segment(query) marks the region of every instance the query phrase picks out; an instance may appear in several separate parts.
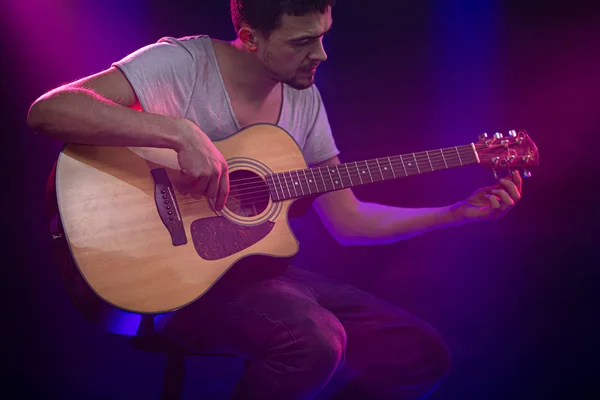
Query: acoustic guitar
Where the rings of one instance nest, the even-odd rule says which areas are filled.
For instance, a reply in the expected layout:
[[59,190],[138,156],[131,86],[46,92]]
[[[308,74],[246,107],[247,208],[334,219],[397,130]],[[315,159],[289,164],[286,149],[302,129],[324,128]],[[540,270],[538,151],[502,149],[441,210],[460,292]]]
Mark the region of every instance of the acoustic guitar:
[[[102,301],[123,311],[142,314],[159,314],[175,311],[203,296],[235,265],[252,256],[286,260],[298,253],[299,245],[289,225],[289,215],[296,200],[310,198],[332,191],[477,163],[495,171],[503,169],[525,169],[539,165],[538,149],[525,131],[511,131],[505,136],[499,133],[489,137],[484,133],[476,143],[453,147],[345,163],[331,166],[308,168],[299,146],[285,130],[270,124],[256,124],[214,144],[229,163],[230,192],[225,208],[217,213],[209,201],[196,193],[182,176],[175,151],[167,149],[132,147],[109,147],[67,144],[57,158],[54,183],[59,216],[70,251],[78,272],[89,287]],[[524,171],[525,178],[531,173]]]

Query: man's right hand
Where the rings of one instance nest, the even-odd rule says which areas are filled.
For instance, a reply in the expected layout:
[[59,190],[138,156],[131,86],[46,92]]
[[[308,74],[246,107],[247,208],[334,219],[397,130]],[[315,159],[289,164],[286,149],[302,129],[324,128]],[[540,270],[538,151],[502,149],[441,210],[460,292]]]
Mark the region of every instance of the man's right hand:
[[212,201],[216,210],[219,211],[224,207],[229,191],[229,183],[228,166],[226,161],[220,152],[214,145],[208,136],[194,123],[186,119],[182,119],[178,121],[180,142],[176,150],[179,164],[184,175],[190,177],[194,183],[194,190],[198,193],[205,196]]

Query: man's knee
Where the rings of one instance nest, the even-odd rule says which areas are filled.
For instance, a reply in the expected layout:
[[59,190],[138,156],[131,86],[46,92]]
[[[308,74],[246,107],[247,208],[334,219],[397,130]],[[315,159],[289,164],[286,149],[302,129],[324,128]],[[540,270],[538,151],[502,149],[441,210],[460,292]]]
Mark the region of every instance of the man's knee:
[[293,341],[293,349],[281,349],[276,358],[288,358],[287,367],[297,371],[302,370],[308,375],[313,375],[316,380],[327,379],[342,365],[345,359],[346,345],[346,333],[342,325],[333,315],[327,314],[303,316],[301,322],[289,332]]
[[452,368],[452,362],[451,353],[443,337],[436,331],[428,327],[419,330],[422,357],[420,362],[423,368],[428,371],[427,375],[432,382],[439,382],[449,374]]
[[406,383],[422,387],[426,392],[432,390],[439,385],[446,376],[450,373],[452,366],[451,354],[447,345],[440,333],[427,325],[415,326],[410,328],[410,340],[406,341],[410,348],[408,354],[399,354],[399,359],[404,361],[399,363],[394,374],[397,382],[408,378],[409,382]]
[[383,344],[378,356],[374,356],[362,371],[363,378],[368,382],[385,387],[392,387],[396,386],[421,388],[426,391],[437,386],[450,373],[452,363],[451,354],[442,336],[432,328],[426,325],[415,325],[413,326],[400,326],[386,333],[386,339],[387,343]]

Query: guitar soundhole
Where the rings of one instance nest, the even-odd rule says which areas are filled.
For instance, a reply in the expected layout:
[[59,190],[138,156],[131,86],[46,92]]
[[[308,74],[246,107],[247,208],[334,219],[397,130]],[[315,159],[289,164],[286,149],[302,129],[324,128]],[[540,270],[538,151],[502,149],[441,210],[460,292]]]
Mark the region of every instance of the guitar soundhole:
[[253,172],[245,170],[238,170],[230,173],[230,192],[225,206],[232,212],[239,216],[246,217],[253,217],[260,214],[265,211],[269,203],[270,196],[268,187],[265,181],[260,176]]

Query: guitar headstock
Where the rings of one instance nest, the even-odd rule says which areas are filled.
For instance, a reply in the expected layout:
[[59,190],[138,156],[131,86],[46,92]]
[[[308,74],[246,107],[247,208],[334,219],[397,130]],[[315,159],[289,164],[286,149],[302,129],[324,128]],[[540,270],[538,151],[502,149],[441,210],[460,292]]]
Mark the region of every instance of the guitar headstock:
[[498,132],[491,137],[484,133],[480,135],[479,140],[475,145],[481,165],[494,171],[494,174],[497,178],[497,171],[502,169],[513,170],[522,168],[524,177],[529,178],[531,174],[528,168],[539,166],[539,156],[538,149],[525,130],[516,131],[510,130],[507,137]]

